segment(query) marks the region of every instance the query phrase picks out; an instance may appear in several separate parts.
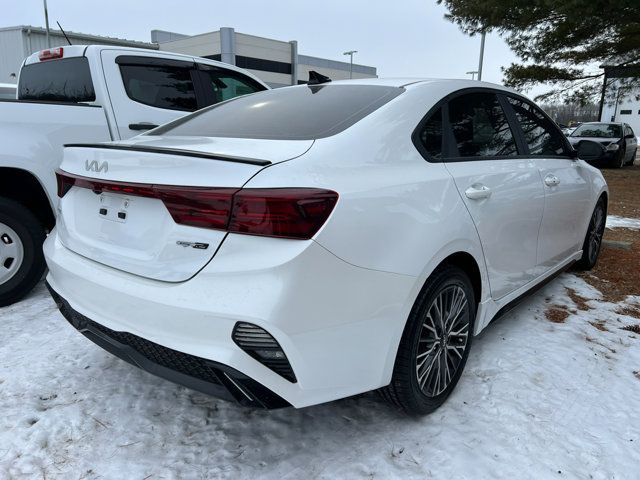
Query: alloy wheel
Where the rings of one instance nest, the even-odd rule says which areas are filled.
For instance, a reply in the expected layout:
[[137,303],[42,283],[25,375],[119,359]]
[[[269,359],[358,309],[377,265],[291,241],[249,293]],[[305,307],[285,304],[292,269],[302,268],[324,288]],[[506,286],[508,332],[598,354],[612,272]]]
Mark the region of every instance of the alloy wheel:
[[604,210],[600,204],[595,210],[592,216],[589,227],[588,254],[590,263],[595,264],[600,250],[605,224],[605,219]]
[[420,331],[416,361],[416,372],[419,388],[427,397],[434,397],[440,395],[450,384],[461,364],[468,341],[470,320],[468,300],[464,290],[459,285],[453,285],[445,288],[436,296],[428,310]]
[[22,264],[24,257],[24,246],[18,234],[10,227],[4,223],[0,223],[0,285],[5,283],[14,277]]

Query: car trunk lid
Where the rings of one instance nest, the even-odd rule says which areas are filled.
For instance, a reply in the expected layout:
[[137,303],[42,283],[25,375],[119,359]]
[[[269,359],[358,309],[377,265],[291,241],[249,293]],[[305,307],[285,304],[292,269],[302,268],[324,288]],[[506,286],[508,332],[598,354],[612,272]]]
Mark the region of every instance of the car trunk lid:
[[[155,136],[151,142],[140,136],[141,141],[88,145],[67,145],[58,182],[63,189],[57,226],[60,241],[69,249],[87,258],[114,268],[155,280],[178,282],[188,280],[207,264],[227,234],[223,223],[215,225],[215,209],[221,209],[221,219],[227,205],[215,195],[225,198],[242,187],[248,180],[268,165],[291,159],[303,154],[311,147],[313,141],[290,141],[223,139],[177,139],[173,136],[169,142]],[[201,212],[206,212],[207,226],[202,220]]]

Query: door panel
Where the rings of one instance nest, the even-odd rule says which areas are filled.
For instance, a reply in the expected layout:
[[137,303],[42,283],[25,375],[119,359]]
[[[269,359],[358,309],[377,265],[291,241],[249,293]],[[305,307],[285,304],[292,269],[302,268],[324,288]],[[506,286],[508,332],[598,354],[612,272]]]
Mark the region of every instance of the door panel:
[[537,167],[533,161],[518,156],[517,141],[504,110],[495,93],[483,91],[460,95],[450,100],[445,111],[449,138],[446,165],[454,179],[459,192],[472,217],[480,237],[487,267],[492,297],[496,300],[523,286],[534,278],[537,264],[537,242],[544,206],[544,192]]
[[545,196],[545,205],[540,235],[538,261],[542,273],[554,266],[582,248],[587,222],[591,212],[590,183],[588,174],[581,162],[560,158],[535,159],[539,168],[542,179],[556,178],[558,183],[544,182]]
[[571,159],[568,145],[566,139],[557,126],[536,106],[520,98],[508,97],[508,103],[514,112],[527,152],[538,167],[545,194],[544,210],[538,245],[538,273],[541,274],[553,267],[580,249],[584,238],[586,222],[590,212],[590,186],[589,177],[582,163]]
[[[537,166],[532,160],[516,158],[509,159],[446,163],[447,168],[454,178],[458,189],[474,221],[480,237],[488,271],[492,297],[496,300],[524,285],[535,278],[536,274],[538,235],[544,207],[544,192]],[[474,191],[482,190],[482,186],[490,190],[490,196],[472,199]],[[465,192],[471,188],[469,195]]]

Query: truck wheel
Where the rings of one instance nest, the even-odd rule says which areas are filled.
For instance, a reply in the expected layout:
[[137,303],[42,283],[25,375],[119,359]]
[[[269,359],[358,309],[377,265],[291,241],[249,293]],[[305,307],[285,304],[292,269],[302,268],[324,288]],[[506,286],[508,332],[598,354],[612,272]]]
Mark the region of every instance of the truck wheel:
[[17,301],[30,292],[43,275],[46,266],[42,250],[42,246],[46,235],[43,227],[33,213],[19,203],[12,200],[0,197],[0,307],[9,305]]

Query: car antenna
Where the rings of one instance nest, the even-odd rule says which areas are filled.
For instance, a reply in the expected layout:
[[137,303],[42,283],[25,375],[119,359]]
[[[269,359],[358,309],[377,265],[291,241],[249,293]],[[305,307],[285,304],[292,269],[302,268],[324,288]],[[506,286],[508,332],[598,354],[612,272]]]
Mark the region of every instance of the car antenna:
[[309,70],[309,79],[307,84],[310,85],[316,85],[330,82],[333,80],[327,76],[321,74],[315,71],[311,70],[310,72]]
[[56,22],[58,26],[62,32],[69,45],[72,45],[72,43],[69,39],[65,32],[58,21],[56,21]]

